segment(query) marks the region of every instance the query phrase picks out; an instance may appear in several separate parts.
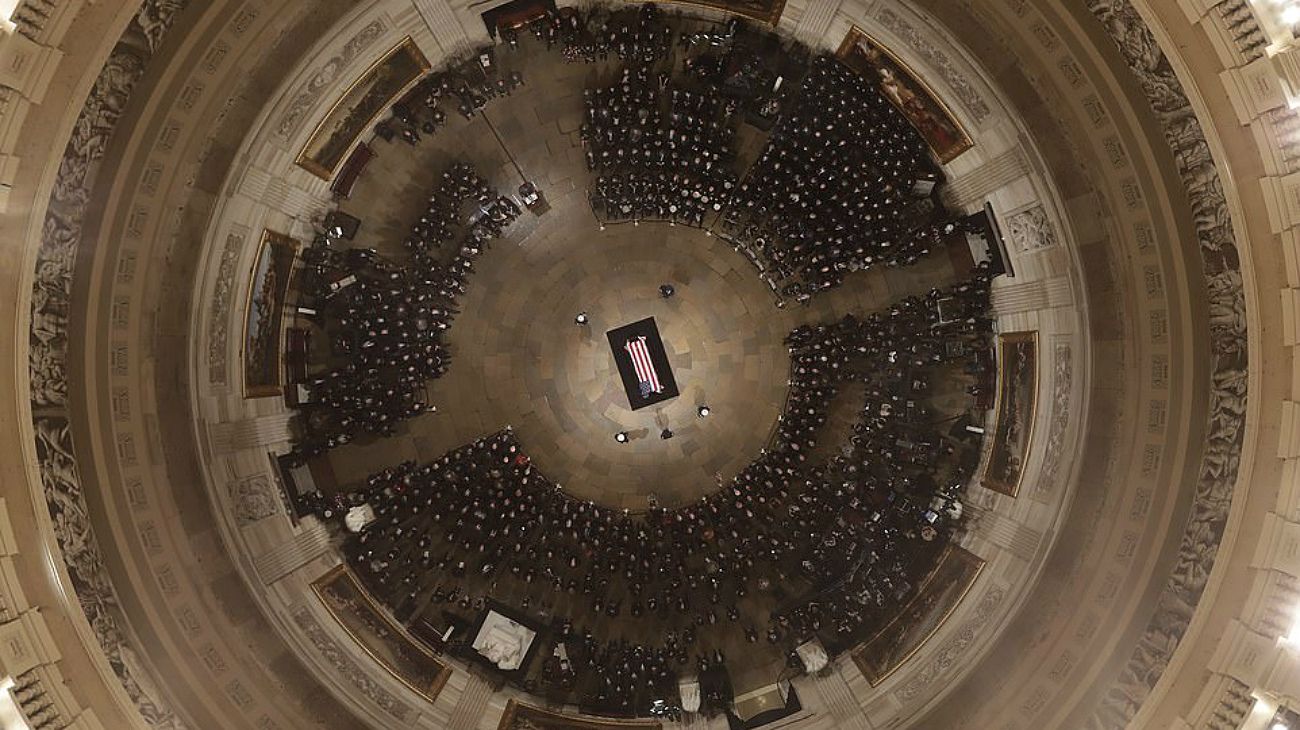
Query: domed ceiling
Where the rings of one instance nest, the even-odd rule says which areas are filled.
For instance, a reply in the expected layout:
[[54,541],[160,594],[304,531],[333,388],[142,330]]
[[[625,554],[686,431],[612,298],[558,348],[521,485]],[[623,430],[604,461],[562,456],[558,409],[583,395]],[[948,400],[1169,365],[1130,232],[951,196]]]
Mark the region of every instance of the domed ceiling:
[[4,39],[3,187],[14,367],[0,549],[1,660],[25,726],[54,728],[1151,727],[1286,727],[1296,698],[1293,469],[1297,446],[1286,361],[1296,336],[1291,43],[1286,9],[1225,3],[810,0],[660,4],[448,3],[437,0],[85,3],[20,0]]

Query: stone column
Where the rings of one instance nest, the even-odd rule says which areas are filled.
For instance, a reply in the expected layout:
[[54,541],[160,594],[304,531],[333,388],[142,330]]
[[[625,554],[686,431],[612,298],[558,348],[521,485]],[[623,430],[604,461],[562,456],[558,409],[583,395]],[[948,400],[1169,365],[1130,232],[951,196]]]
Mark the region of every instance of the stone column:
[[[0,130],[0,139],[12,139],[11,131],[20,127],[30,106],[42,103],[52,77],[64,53],[58,49],[46,46],[14,31],[13,27],[0,25],[0,88]],[[8,197],[20,160],[11,143],[0,146],[0,212],[7,207]]]
[[462,692],[456,704],[451,713],[448,723],[449,730],[475,730],[478,726],[486,711],[488,703],[494,692],[493,688],[488,682],[477,676],[470,675]]
[[835,727],[851,730],[870,730],[871,726],[868,722],[862,708],[842,673],[844,667],[853,661],[849,658],[844,658],[840,662],[830,665],[835,669],[825,677],[820,676],[813,678],[812,686],[821,699],[835,721]]
[[981,166],[950,181],[940,190],[945,202],[951,208],[965,210],[982,206],[988,195],[995,191],[1028,174],[1028,166],[1023,154],[1019,148],[1013,148],[985,162]]
[[[331,206],[327,183],[312,178],[308,183],[318,188],[312,191],[292,182],[283,175],[273,173],[257,165],[249,165],[245,170],[237,191],[251,200],[265,205],[294,219],[308,220]],[[305,176],[294,176],[298,179],[305,179]]]
[[257,556],[255,560],[255,569],[264,584],[270,585],[292,573],[324,553],[330,546],[328,529],[318,521],[312,520],[304,524],[304,529],[293,538]]
[[1071,286],[1068,277],[1061,276],[1049,279],[1032,281],[996,287],[992,293],[992,308],[995,314],[1001,316],[1068,306],[1072,304]]
[[219,455],[241,450],[286,443],[291,440],[290,422],[295,415],[291,411],[277,414],[236,421],[208,425],[209,435],[214,451]]
[[464,28],[447,0],[411,0],[414,6],[430,30],[433,37],[446,53],[453,54],[464,50],[470,43]]
[[968,503],[965,507],[969,514],[974,533],[987,541],[1027,562],[1032,560],[1043,537],[1041,532],[1022,523],[1015,519],[992,510],[985,510]]
[[842,0],[809,0],[797,25],[795,31],[796,38],[814,48],[819,46],[829,30],[832,22],[841,5]]

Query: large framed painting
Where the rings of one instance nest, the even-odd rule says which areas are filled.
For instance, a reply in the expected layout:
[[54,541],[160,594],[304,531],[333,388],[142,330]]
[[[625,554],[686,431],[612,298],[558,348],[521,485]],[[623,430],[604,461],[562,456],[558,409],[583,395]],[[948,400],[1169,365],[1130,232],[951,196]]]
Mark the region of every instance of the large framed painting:
[[312,588],[331,615],[363,650],[401,682],[432,703],[444,687],[452,672],[450,665],[439,659],[424,643],[413,637],[386,611],[380,607],[346,564],[340,564],[312,584]]
[[996,419],[988,458],[982,482],[985,487],[1012,497],[1017,495],[1033,431],[1036,407],[1038,370],[1038,337],[1036,331],[1003,334],[998,339]]
[[[765,23],[772,26],[776,26],[781,17],[786,0],[654,0],[658,2],[670,2],[703,7],[749,18]],[[642,0],[635,0],[639,5]]]
[[511,699],[508,703],[497,730],[659,730],[663,727],[658,721],[594,717],[579,715],[567,715],[531,706]]
[[851,656],[872,687],[877,686],[913,656],[944,623],[964,598],[986,564],[982,559],[957,545],[949,545],[944,551],[935,567],[923,581],[915,596],[904,606],[901,612],[856,650]]
[[897,108],[919,133],[939,161],[945,164],[955,159],[974,145],[972,139],[947,105],[936,95],[928,84],[898,57],[860,28],[853,26],[839,47],[837,55],[840,61],[876,85],[887,99]]
[[263,231],[253,270],[246,303],[242,349],[244,380],[244,394],[247,398],[281,395],[283,378],[282,347],[284,310],[291,273],[299,246],[296,240],[268,229]]
[[315,128],[297,157],[297,164],[322,179],[330,180],[358,139],[390,104],[417,82],[430,68],[430,64],[409,35],[377,60],[352,83]]

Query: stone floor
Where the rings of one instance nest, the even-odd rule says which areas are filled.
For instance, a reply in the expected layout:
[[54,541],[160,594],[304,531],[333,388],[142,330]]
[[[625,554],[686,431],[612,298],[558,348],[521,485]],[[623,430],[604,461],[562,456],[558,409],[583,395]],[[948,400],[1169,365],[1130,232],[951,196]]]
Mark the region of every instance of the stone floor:
[[[945,283],[953,277],[953,262],[942,251],[907,269],[856,273],[845,285],[805,306],[776,307],[771,291],[744,256],[703,230],[660,224],[598,226],[585,199],[589,178],[577,133],[582,114],[582,88],[618,74],[617,64],[569,64],[529,39],[518,52],[498,55],[504,69],[521,68],[528,85],[469,122],[456,115],[443,130],[413,147],[401,141],[373,143],[378,155],[342,208],[363,220],[356,242],[401,257],[401,243],[443,170],[454,160],[468,161],[504,193],[514,192],[525,175],[539,186],[551,207],[540,218],[527,213],[480,258],[448,339],[454,360],[449,375],[428,385],[429,399],[439,410],[408,422],[396,437],[333,450],[327,467],[342,485],[401,459],[429,460],[465,442],[510,425],[541,470],[573,495],[615,507],[643,510],[652,494],[664,506],[682,505],[709,493],[751,461],[771,436],[785,400],[789,361],[782,337],[799,323],[829,321],[850,312],[866,314],[898,298]],[[679,398],[633,413],[629,407],[603,332],[647,316],[656,318],[681,392]],[[672,299],[659,299],[657,287],[671,281],[678,291]],[[575,326],[573,316],[584,309],[592,318],[588,328]],[[698,419],[696,406],[708,403],[713,416]],[[631,443],[618,445],[612,434],[629,431]],[[664,426],[676,432],[671,441],[658,438]]]

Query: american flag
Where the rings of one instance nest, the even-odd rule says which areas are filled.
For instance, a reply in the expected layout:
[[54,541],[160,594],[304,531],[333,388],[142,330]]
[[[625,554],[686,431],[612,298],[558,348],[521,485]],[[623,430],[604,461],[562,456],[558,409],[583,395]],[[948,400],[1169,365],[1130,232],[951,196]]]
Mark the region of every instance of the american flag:
[[627,341],[625,348],[631,358],[639,384],[641,397],[645,398],[651,393],[662,393],[664,389],[655,370],[646,342],[646,337],[642,336]]

